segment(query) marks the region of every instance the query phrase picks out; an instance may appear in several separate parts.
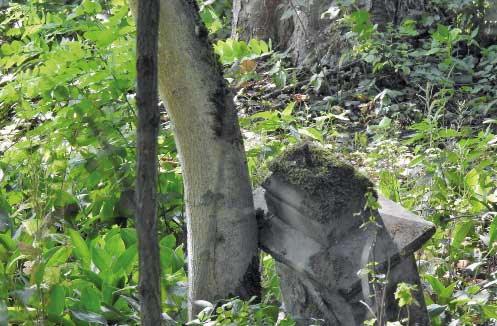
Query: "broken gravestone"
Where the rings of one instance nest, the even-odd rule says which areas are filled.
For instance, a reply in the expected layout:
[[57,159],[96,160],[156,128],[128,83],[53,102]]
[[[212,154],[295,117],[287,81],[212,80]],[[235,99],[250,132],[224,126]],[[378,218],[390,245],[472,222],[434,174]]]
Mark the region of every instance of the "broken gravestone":
[[[379,325],[409,317],[409,325],[430,325],[416,263],[413,255],[434,232],[434,226],[411,213],[397,204],[374,193],[373,184],[352,167],[335,159],[331,152],[310,144],[305,144],[289,149],[271,164],[272,175],[255,192],[255,201],[259,218],[261,247],[275,258],[285,309],[296,320],[298,325],[310,325],[321,319],[319,325],[336,326],[357,326],[372,318],[376,318]],[[415,300],[411,305],[400,308],[395,298],[396,286],[402,282],[416,286],[411,294]],[[381,208],[377,209],[374,205],[376,199]]]

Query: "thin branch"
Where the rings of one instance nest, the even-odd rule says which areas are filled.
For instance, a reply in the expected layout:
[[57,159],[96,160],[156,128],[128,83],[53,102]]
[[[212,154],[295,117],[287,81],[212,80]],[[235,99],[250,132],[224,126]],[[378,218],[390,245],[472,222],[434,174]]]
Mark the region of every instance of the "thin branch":
[[137,29],[137,103],[138,109],[137,140],[137,149],[136,214],[135,218],[138,237],[139,261],[139,284],[141,320],[141,326],[154,326],[161,325],[162,310],[161,305],[160,280],[160,261],[157,228],[157,180],[158,176],[157,143],[160,121],[160,113],[158,103],[157,61],[158,46],[159,0],[140,0],[138,6]]

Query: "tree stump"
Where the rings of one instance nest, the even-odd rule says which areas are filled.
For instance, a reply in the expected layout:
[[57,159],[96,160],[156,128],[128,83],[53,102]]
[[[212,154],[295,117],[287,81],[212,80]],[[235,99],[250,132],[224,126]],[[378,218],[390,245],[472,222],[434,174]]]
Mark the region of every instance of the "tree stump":
[[[312,145],[304,144],[288,150],[271,165],[272,174],[255,193],[255,203],[259,213],[260,247],[276,259],[285,309],[293,316],[299,325],[309,325],[312,319],[324,320],[320,325],[330,325],[356,326],[373,317],[377,318],[378,324],[409,317],[409,325],[429,325],[429,319],[424,301],[419,275],[413,253],[434,234],[435,227],[393,202],[375,194],[372,183],[350,166],[333,158],[331,152]],[[401,281],[417,286],[411,293],[416,302],[400,309],[394,296],[397,286]],[[377,198],[381,208],[367,207],[372,198]],[[384,281],[378,283],[373,280],[382,280],[380,274],[384,274]]]

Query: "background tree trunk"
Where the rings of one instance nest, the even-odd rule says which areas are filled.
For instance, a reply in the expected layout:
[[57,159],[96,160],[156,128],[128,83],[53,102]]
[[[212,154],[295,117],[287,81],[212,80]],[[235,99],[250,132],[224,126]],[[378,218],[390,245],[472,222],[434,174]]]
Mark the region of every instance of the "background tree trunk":
[[[226,86],[221,67],[208,39],[208,32],[201,21],[194,0],[162,0],[160,11],[159,56],[159,91],[172,122],[184,178],[188,233],[189,311],[191,318],[197,310],[193,304],[195,300],[207,300],[212,302],[232,296],[238,296],[247,299],[260,293],[260,281],[257,226],[245,154],[232,94]],[[136,0],[131,0],[131,4],[136,6]]]
[[[244,40],[252,38],[270,39],[276,44],[279,51],[289,50],[294,63],[310,65],[317,63],[332,66],[336,65],[343,50],[347,45],[342,36],[342,31],[329,18],[321,18],[322,13],[329,9],[335,2],[331,0],[287,0],[283,1],[267,0],[234,0],[233,7],[233,25],[232,36]],[[425,0],[364,0],[359,2],[359,7],[370,11],[374,23],[378,24],[379,29],[383,28],[389,23],[397,24],[410,15],[414,15],[425,7]]]
[[160,279],[160,260],[157,227],[157,141],[160,119],[158,103],[157,60],[159,14],[159,0],[140,1],[138,9],[137,26],[137,98],[138,113],[137,134],[137,159],[136,204],[136,225],[138,237],[140,278],[139,283],[141,322],[142,326],[151,326],[160,325],[162,313],[161,306]]

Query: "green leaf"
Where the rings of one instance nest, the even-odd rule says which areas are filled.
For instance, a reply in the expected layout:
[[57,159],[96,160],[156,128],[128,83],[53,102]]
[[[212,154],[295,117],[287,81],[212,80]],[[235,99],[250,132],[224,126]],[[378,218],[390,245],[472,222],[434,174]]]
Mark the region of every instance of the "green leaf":
[[399,307],[403,307],[406,306],[411,305],[416,302],[415,298],[412,295],[412,291],[416,289],[416,285],[412,285],[404,282],[402,282],[397,285],[397,288],[394,295],[398,302]]
[[249,43],[251,49],[256,55],[260,55],[262,53],[262,49],[260,48],[259,43],[257,40],[253,39],[251,39]]
[[382,129],[386,129],[390,128],[392,123],[392,119],[391,119],[387,117],[383,117],[379,124],[378,123],[378,127]]
[[444,289],[440,295],[440,298],[443,299],[443,302],[448,302],[452,295],[456,285],[457,285],[457,281],[455,281]]
[[115,212],[114,214],[115,208],[115,202],[111,200],[105,200],[102,204],[100,212],[100,217],[103,221],[107,221],[112,220],[115,216]]
[[497,319],[497,305],[482,305],[481,307],[484,314],[487,318]]
[[107,325],[107,320],[100,314],[85,311],[70,309],[70,311],[74,317],[82,321],[84,321],[90,323],[94,323],[103,325]]
[[62,85],[59,85],[55,87],[52,92],[52,97],[56,99],[58,101],[64,101],[68,99],[69,97],[69,93],[68,88]]
[[489,247],[493,247],[492,246],[496,239],[497,241],[497,214],[493,219],[490,226],[489,233]]
[[165,247],[161,247],[160,250],[160,257],[161,267],[163,271],[167,271],[172,269],[172,266],[174,258],[174,252],[171,248]]
[[66,262],[67,262],[68,259],[72,252],[72,248],[68,246],[62,246],[54,253],[46,263],[46,267],[57,266],[58,266]]
[[391,200],[396,202],[400,202],[400,186],[398,181],[395,175],[389,171],[383,170],[385,171],[380,172],[380,177],[379,188],[381,193],[387,198]]
[[9,233],[5,233],[7,234],[0,234],[0,244],[7,250],[11,252],[15,250],[17,248],[17,244],[16,243],[11,237]]
[[278,117],[278,113],[274,111],[264,111],[257,113],[250,116],[251,121],[252,120],[259,119],[267,119],[265,120],[275,119]]
[[112,267],[112,271],[114,274],[129,273],[133,267],[135,262],[136,262],[137,252],[137,245],[135,244],[126,249],[126,251],[119,256]]
[[296,103],[296,102],[292,101],[294,102],[290,102],[281,113],[281,115],[285,117],[290,116],[292,115],[294,107],[295,107]]
[[95,264],[100,271],[101,272],[105,272],[109,271],[111,259],[111,257],[107,254],[108,253],[96,245],[91,247],[91,255],[93,263]]
[[180,257],[178,249],[174,250],[170,248],[165,247],[161,247],[160,250],[160,254],[161,266],[163,271],[169,271],[170,273],[174,273],[183,267],[184,263],[182,259],[182,257]]
[[122,239],[120,234],[114,234],[116,235],[110,237],[106,237],[105,242],[105,249],[108,254],[114,259],[118,257],[126,250],[124,242]]
[[454,249],[458,249],[473,226],[473,224],[471,220],[463,220],[456,224],[453,233],[452,243],[451,244]]
[[134,229],[128,228],[125,228],[121,229],[121,236],[126,245],[126,247],[128,247],[136,243],[137,243],[137,237],[136,230]]
[[92,283],[96,286],[97,289],[101,289],[102,288],[102,284],[103,282],[101,277],[93,271],[82,268],[81,270],[80,268],[81,273],[80,277],[82,279]]
[[119,37],[119,34],[114,31],[116,30],[110,29],[105,29],[107,30],[91,31],[84,33],[85,38],[94,42],[97,46],[102,48],[108,46],[115,40]]
[[437,136],[441,138],[452,138],[460,136],[461,133],[453,129],[443,129],[438,132]]
[[268,53],[270,50],[270,46],[263,40],[259,40],[259,46],[263,54],[264,53]]
[[441,281],[437,278],[431,275],[427,274],[424,277],[429,283],[436,294],[440,296],[444,291],[445,289],[445,287]]
[[84,13],[91,14],[93,14],[98,13],[102,11],[102,7],[101,6],[98,2],[89,0],[83,0],[81,4],[82,9],[83,7]]
[[438,316],[444,312],[447,308],[447,306],[446,305],[432,304],[427,307],[427,308],[430,318],[433,318]]
[[323,141],[323,137],[321,133],[317,130],[316,129],[311,127],[306,127],[308,128],[299,128],[298,130],[299,134],[310,138],[318,141],[322,143]]
[[466,184],[472,188],[475,188],[478,184],[480,175],[479,174],[475,169],[472,169],[466,174],[465,179]]
[[170,234],[164,237],[160,240],[160,244],[161,248],[163,246],[169,248],[174,248],[176,244],[176,240],[173,234]]
[[68,229],[69,236],[70,236],[73,247],[73,251],[76,257],[80,260],[83,267],[89,269],[90,267],[91,261],[91,257],[90,252],[86,243],[78,232],[72,229]]
[[100,312],[101,301],[102,297],[100,291],[99,291],[95,288],[91,286],[85,286],[81,291],[81,295],[80,300],[87,311],[96,312],[96,313]]
[[370,14],[368,11],[364,10],[358,10],[351,13],[351,18],[353,19],[354,23],[359,25],[364,24],[368,22],[370,18]]
[[60,316],[63,314],[65,305],[65,290],[64,286],[57,284],[52,287],[52,288],[50,292],[48,305],[47,306],[47,313],[50,315],[56,316]]

